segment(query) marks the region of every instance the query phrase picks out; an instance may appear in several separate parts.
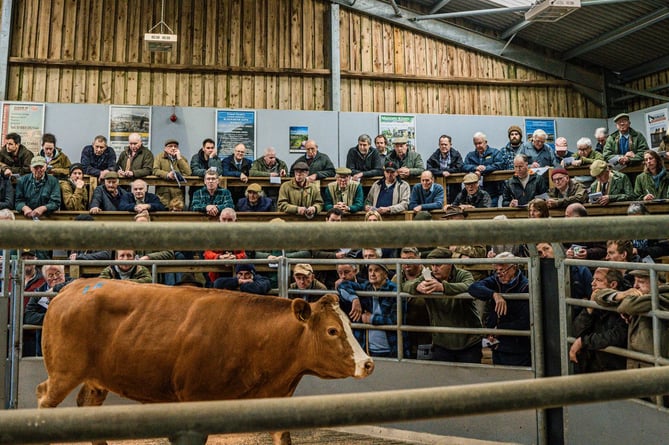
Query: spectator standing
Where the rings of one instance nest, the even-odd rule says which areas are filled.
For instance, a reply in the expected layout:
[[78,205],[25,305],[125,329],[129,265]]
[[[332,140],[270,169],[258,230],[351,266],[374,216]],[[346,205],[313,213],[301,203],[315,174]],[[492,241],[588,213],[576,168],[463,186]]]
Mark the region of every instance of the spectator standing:
[[295,176],[295,166],[302,162],[308,166],[308,174],[307,179],[310,183],[321,179],[333,177],[335,176],[335,168],[330,158],[325,154],[319,151],[318,145],[312,138],[304,142],[305,155],[300,156],[291,167],[290,176]]
[[374,145],[379,154],[381,160],[381,164],[384,165],[387,159],[387,157],[390,153],[388,145],[388,140],[385,135],[380,134],[375,137]]
[[[576,373],[584,373],[599,372],[626,369],[626,358],[600,350],[612,346],[623,348],[627,348],[627,325],[617,312],[607,311],[588,307],[581,310],[572,322],[572,334],[576,339],[569,349],[569,360],[575,364],[574,368]],[[622,290],[620,286],[623,280],[623,276],[619,270],[601,267],[596,269],[593,275],[591,300],[594,301],[595,294],[598,290],[611,289],[617,289]]]
[[619,113],[614,119],[617,130],[608,136],[604,149],[603,154],[607,162],[624,166],[642,163],[644,152],[649,149],[647,142],[642,133],[631,128],[629,114],[625,113]]
[[[502,294],[520,294],[529,292],[528,280],[520,269],[517,264],[499,263],[494,265],[494,274],[473,283],[469,287],[468,291],[473,297],[486,302],[486,327],[493,329],[530,330],[529,300],[523,299],[505,299]],[[497,365],[524,366],[532,366],[530,337],[506,335],[489,336],[489,340],[492,345],[492,355],[493,363]],[[516,257],[509,252],[503,252],[494,257],[498,259],[507,259]]]
[[442,209],[444,205],[444,190],[442,186],[434,182],[434,177],[431,171],[427,170],[420,175],[420,183],[413,186],[410,197],[409,209],[413,210],[415,212],[428,211],[433,210]]
[[172,199],[178,198],[185,200],[184,190],[186,183],[184,176],[189,176],[192,172],[187,160],[181,154],[179,147],[179,142],[175,139],[169,139],[165,141],[163,153],[155,157],[153,164],[153,175],[168,181],[175,181],[177,186],[160,186],[156,187],[156,194],[159,198],[162,204],[166,207]]
[[42,147],[40,151],[40,156],[43,156],[47,162],[47,172],[59,179],[63,179],[68,178],[71,162],[68,156],[63,152],[61,148],[56,147],[56,137],[50,133],[45,133],[42,137]]
[[59,181],[62,199],[62,206],[64,210],[69,210],[84,211],[88,209],[89,200],[88,197],[88,190],[83,179],[84,176],[82,163],[75,163],[70,166],[70,172],[69,179]]
[[335,170],[335,181],[328,184],[324,191],[324,210],[328,211],[333,208],[337,208],[345,213],[355,213],[364,209],[364,203],[363,188],[359,182],[351,181],[352,169],[345,167],[340,167]]
[[[455,173],[459,173],[463,171],[464,162],[462,156],[459,151],[452,147],[452,138],[447,135],[441,135],[438,142],[439,148],[428,158],[426,166],[429,171],[431,171],[435,178],[446,178]],[[450,184],[446,186],[447,195],[445,197],[445,202],[451,202],[460,191],[460,186],[455,184]]]
[[266,295],[271,291],[271,285],[269,279],[257,273],[253,264],[239,264],[235,266],[235,277],[225,277],[217,278],[213,287],[219,289],[237,290],[239,291],[253,294]]
[[514,157],[513,164],[514,175],[503,183],[503,188],[502,207],[519,207],[528,205],[537,195],[543,195],[547,193],[548,188],[546,179],[542,176],[530,171],[527,156],[521,154]]
[[119,210],[133,212],[138,214],[143,212],[166,211],[168,210],[161,202],[158,196],[152,193],[148,192],[148,185],[143,179],[137,179],[131,183],[131,193],[124,193],[121,197],[119,206]]
[[209,216],[218,216],[225,208],[234,209],[234,203],[229,191],[219,186],[219,176],[217,168],[209,168],[205,174],[204,179],[205,187],[198,189],[195,193],[191,202],[191,211],[205,213]]
[[531,142],[524,144],[518,154],[525,154],[528,158],[531,168],[548,167],[557,167],[559,164],[554,152],[546,142],[548,136],[544,130],[538,129],[533,132],[533,133]]
[[[107,266],[100,274],[100,278],[132,281],[138,283],[151,283],[152,279],[151,272],[145,266],[129,263],[127,264],[118,264]],[[115,253],[115,260],[122,261],[132,261],[136,259],[136,252],[133,250],[117,250]]]
[[128,148],[124,149],[117,160],[118,176],[122,178],[142,178],[151,175],[153,172],[154,157],[151,151],[143,145],[141,136],[137,133],[131,133],[128,138]]
[[24,175],[30,173],[31,169],[31,161],[34,155],[31,151],[21,144],[21,136],[16,133],[8,133],[5,137],[5,144],[0,150],[0,171],[2,171],[2,175],[8,178],[13,175]]
[[53,176],[46,173],[46,161],[44,157],[40,156],[36,156],[31,159],[30,166],[31,174],[20,177],[17,184],[16,193],[16,211],[20,212],[27,218],[38,219],[59,209],[61,204],[61,194],[58,180]]
[[589,172],[595,179],[590,188],[590,194],[597,193],[601,193],[601,196],[593,203],[604,206],[612,202],[629,201],[635,198],[634,190],[630,180],[624,173],[609,169],[609,165],[603,160],[596,160],[590,164]]
[[350,148],[347,155],[346,167],[350,169],[352,173],[352,180],[359,181],[364,177],[372,177],[382,175],[383,164],[377,150],[371,145],[371,138],[368,134],[363,134],[358,137],[357,146]]
[[[481,328],[481,320],[473,299],[449,298],[465,292],[474,281],[472,274],[468,271],[459,268],[452,264],[431,264],[431,276],[427,279],[421,276],[404,284],[403,290],[412,294],[444,294],[445,298],[426,298],[425,302],[427,307],[431,326],[440,327]],[[432,360],[457,362],[480,363],[482,356],[480,334],[466,334],[432,333],[432,340],[433,347]],[[452,258],[452,253],[448,248],[438,247],[428,254],[427,259],[439,260]]]
[[292,166],[295,176],[289,181],[282,184],[279,192],[279,196],[277,206],[278,211],[293,214],[301,215],[308,219],[311,219],[320,212],[323,206],[323,201],[317,184],[308,181],[309,166],[304,162],[298,162]]
[[635,197],[644,201],[650,201],[656,199],[664,199],[669,198],[669,177],[667,174],[662,157],[656,151],[648,150],[643,154],[644,171],[636,177],[634,188]]
[[273,211],[274,204],[271,198],[266,197],[261,186],[256,183],[251,183],[246,189],[244,197],[239,199],[237,203],[237,210],[243,212],[269,212]]
[[117,160],[116,154],[113,148],[108,146],[106,137],[102,135],[97,135],[94,139],[93,144],[83,147],[80,160],[83,167],[84,174],[98,178],[103,179],[107,172],[114,171],[118,168],[116,164]]
[[368,211],[373,209],[377,210],[379,214],[393,214],[402,212],[408,209],[410,194],[410,187],[408,183],[398,178],[398,166],[394,161],[388,160],[384,167],[384,178],[377,181],[372,185],[365,201],[365,210]]
[[522,138],[523,136],[522,130],[518,125],[513,125],[508,128],[507,133],[509,142],[506,145],[499,149],[501,160],[501,170],[512,170],[514,165],[514,159],[519,153],[523,144]]
[[120,188],[119,187],[119,177],[118,173],[114,171],[109,171],[104,178],[104,183],[96,188],[93,193],[92,201],[91,199],[89,214],[98,214],[102,211],[119,211],[120,209],[121,199],[124,194],[129,193]]
[[409,178],[419,176],[425,169],[422,159],[419,153],[415,151],[409,151],[408,146],[408,140],[406,136],[401,136],[393,138],[393,143],[394,151],[387,156],[387,161],[391,161],[395,163],[398,175],[401,179],[406,180]]
[[[293,271],[293,276],[294,282],[290,284],[289,289],[310,290],[326,290],[327,288],[324,284],[315,278],[313,268],[310,264],[304,263],[299,263],[294,266]],[[309,303],[314,302],[320,299],[321,295],[299,295],[293,294],[288,297],[292,299],[297,298],[302,298]]]
[[[463,171],[476,174],[479,179],[502,168],[502,159],[499,151],[493,148],[488,145],[487,136],[481,132],[476,132],[473,137],[474,150],[465,155]],[[485,207],[498,207],[498,199],[501,193],[501,181],[487,181],[483,180],[482,189],[489,194],[492,204]]]

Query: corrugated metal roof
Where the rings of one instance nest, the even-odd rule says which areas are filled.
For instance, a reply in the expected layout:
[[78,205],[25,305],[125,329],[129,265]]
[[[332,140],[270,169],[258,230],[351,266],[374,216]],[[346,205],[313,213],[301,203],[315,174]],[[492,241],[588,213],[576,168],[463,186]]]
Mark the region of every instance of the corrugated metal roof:
[[[611,72],[620,72],[644,65],[663,57],[669,58],[669,46],[663,43],[663,38],[669,26],[669,1],[661,0],[625,1],[614,3],[587,5],[588,0],[581,0],[583,6],[578,10],[556,22],[551,23],[539,22],[532,22],[518,31],[513,40],[514,44],[535,48],[545,48],[551,50],[555,59],[562,59],[564,55],[597,41],[603,36],[618,32],[630,25],[653,14],[658,15],[666,12],[667,16],[657,23],[637,28],[627,36],[614,38],[609,42],[597,47],[588,47],[586,51],[576,55],[568,60],[573,63],[582,63],[588,66],[595,66]],[[456,23],[460,26],[469,24],[475,29],[491,32],[501,40],[510,28],[524,21],[524,12],[502,12],[491,14],[442,19]],[[503,1],[511,7],[527,5],[535,2],[528,0],[450,0],[434,14],[449,13],[497,8],[505,9],[499,5]],[[440,4],[439,0],[409,0],[408,4],[412,10],[431,11],[435,5]],[[657,65],[658,71],[669,67]]]

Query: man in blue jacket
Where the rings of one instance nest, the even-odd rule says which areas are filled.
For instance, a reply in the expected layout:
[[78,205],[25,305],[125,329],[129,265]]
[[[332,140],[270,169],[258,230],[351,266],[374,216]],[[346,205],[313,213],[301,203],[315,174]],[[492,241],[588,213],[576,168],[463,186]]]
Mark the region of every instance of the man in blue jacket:
[[443,208],[444,204],[444,190],[442,186],[434,182],[434,174],[429,170],[422,172],[420,177],[421,183],[413,185],[410,197],[409,208],[415,212],[435,210],[439,210]]

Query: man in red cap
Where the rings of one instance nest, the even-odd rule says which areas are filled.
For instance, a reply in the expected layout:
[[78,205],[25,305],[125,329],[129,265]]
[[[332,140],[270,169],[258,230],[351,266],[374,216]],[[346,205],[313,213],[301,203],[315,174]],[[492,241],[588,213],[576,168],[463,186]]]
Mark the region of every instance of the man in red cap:
[[549,208],[564,208],[573,203],[586,203],[588,198],[588,193],[584,186],[579,182],[571,180],[566,169],[562,168],[555,168],[551,173],[551,178],[554,185],[549,191],[549,198],[547,202]]

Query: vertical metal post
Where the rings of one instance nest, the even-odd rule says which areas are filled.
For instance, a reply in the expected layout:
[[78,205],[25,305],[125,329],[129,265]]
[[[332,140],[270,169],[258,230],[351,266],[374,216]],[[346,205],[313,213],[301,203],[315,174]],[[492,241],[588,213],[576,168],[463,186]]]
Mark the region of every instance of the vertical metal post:
[[[561,363],[563,352],[563,342],[560,338],[560,292],[556,267],[553,259],[540,259],[541,281],[541,291],[543,312],[542,316],[544,361],[545,377],[559,376],[562,374]],[[565,444],[564,429],[564,411],[562,407],[546,409],[545,413],[546,429],[546,443],[550,445]]]
[[333,2],[330,5],[330,55],[331,77],[330,95],[331,97],[331,107],[332,111],[341,111],[341,85],[340,50],[340,24],[339,26],[340,14],[339,5]]
[[2,3],[1,19],[0,24],[0,100],[7,100],[7,95],[8,64],[11,36],[11,23],[14,0],[4,0]]
[[19,258],[12,262],[14,274],[12,276],[11,309],[12,313],[11,322],[9,361],[10,375],[10,388],[8,404],[8,408],[15,409],[18,407],[18,394],[19,362],[21,357],[22,347],[22,317],[24,272],[23,261]]
[[[8,349],[9,331],[3,321],[3,329],[0,330],[0,358],[3,362],[0,368],[0,382],[2,382],[0,388],[0,403],[4,409],[8,408],[8,397],[10,385],[8,369],[9,361],[4,359],[8,356]],[[10,265],[10,259],[11,251],[7,249],[2,251],[2,267],[1,265],[2,274],[0,278],[1,282],[0,307],[0,320],[9,320],[9,314],[8,310],[9,304],[9,287],[11,282]]]
[[[531,340],[535,378],[540,378],[544,376],[544,370],[543,329],[541,320],[542,314],[540,267],[539,258],[535,247],[531,244],[530,249],[531,254],[528,266],[528,276],[530,300],[530,320],[533,334]],[[536,411],[537,437],[537,444],[542,445],[546,443],[546,431],[545,410],[541,409]]]

